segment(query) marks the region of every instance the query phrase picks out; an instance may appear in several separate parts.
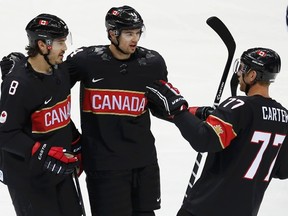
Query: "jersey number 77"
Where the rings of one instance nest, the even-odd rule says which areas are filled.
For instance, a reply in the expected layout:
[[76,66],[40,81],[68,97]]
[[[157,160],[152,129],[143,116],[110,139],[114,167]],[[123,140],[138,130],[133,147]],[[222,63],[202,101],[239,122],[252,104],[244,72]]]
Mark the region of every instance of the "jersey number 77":
[[251,142],[257,144],[261,144],[261,146],[254,160],[244,176],[244,178],[250,179],[252,180],[257,172],[258,169],[261,163],[263,156],[264,153],[272,139],[274,137],[272,145],[273,147],[278,148],[277,154],[275,156],[272,162],[265,178],[264,177],[264,181],[269,181],[270,176],[275,163],[277,157],[281,146],[286,136],[285,135],[275,134],[273,137],[271,133],[265,132],[255,131],[252,137]]

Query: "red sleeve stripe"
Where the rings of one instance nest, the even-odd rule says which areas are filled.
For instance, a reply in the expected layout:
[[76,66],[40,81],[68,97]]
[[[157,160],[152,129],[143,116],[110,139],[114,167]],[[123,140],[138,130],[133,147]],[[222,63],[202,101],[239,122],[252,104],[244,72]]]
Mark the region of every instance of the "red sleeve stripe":
[[230,145],[230,143],[237,135],[233,129],[233,127],[230,123],[226,122],[225,123],[222,119],[215,117],[217,116],[209,115],[206,121],[213,129],[219,138],[219,141],[223,149],[224,149]]

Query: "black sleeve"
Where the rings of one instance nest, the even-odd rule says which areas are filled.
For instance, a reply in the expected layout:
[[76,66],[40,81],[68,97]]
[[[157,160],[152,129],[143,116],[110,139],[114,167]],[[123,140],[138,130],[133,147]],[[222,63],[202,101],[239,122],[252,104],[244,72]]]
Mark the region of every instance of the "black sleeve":
[[140,47],[139,46],[137,50],[138,56],[138,57],[142,58],[146,58],[149,63],[149,64],[153,65],[153,75],[155,78],[155,80],[161,80],[168,81],[168,74],[167,67],[166,63],[164,59],[158,52],[154,50],[150,50]]
[[85,53],[86,47],[81,47],[76,50],[69,55],[66,60],[65,63],[67,67],[70,77],[71,89],[75,84],[76,82],[81,80],[81,66],[86,66],[81,63],[81,59],[85,58]]
[[164,58],[159,54],[161,62],[160,60],[161,70],[162,75],[160,76],[162,76],[162,80],[167,81],[168,81],[168,73],[166,64]]
[[177,127],[178,127],[182,135],[190,144],[193,148],[195,150],[199,152],[215,152],[220,151],[223,149],[217,135],[211,126],[204,121],[203,121],[196,117],[194,115],[187,111],[185,111],[174,117],[174,122]]
[[174,122],[181,132],[183,136],[191,145],[196,151],[203,152],[215,152],[220,151],[224,149],[230,145],[232,140],[234,139],[242,128],[246,128],[249,124],[251,112],[245,109],[249,109],[249,105],[247,107],[241,97],[237,98],[229,98],[222,102],[208,117],[205,122],[201,120],[192,114],[188,112],[189,111],[180,114],[174,118]]
[[31,149],[35,142],[35,141],[25,134],[24,127],[29,123],[31,113],[29,112],[29,108],[26,106],[28,99],[33,94],[27,93],[27,89],[24,85],[20,80],[12,79],[6,77],[2,83],[1,90],[1,96],[0,109],[1,113],[0,128],[0,145],[2,149],[9,152],[17,155],[26,159],[30,157],[31,153]]

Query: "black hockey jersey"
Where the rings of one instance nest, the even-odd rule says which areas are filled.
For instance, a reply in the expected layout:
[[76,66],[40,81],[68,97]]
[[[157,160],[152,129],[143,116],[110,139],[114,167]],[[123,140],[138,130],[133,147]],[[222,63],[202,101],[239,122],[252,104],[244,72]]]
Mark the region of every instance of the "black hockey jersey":
[[[71,149],[72,136],[70,122],[70,80],[67,71],[60,66],[54,70],[53,75],[45,75],[34,71],[25,58],[20,63],[16,65],[11,73],[6,76],[1,85],[0,118],[0,143],[1,155],[0,160],[1,180],[10,185],[19,186],[25,186],[31,175],[29,164],[29,160],[31,156],[32,148],[36,141],[41,143],[45,143],[49,146],[61,146],[68,150]],[[52,176],[49,172],[49,178]],[[18,184],[21,179],[22,183]],[[41,181],[37,183],[41,185]]]
[[208,152],[207,158],[201,176],[189,192],[187,198],[183,204],[183,208],[195,215],[200,216],[232,216],[256,216],[258,212],[262,199],[272,177],[284,179],[288,177],[288,164],[286,159],[288,155],[288,144],[287,140],[288,122],[287,110],[273,99],[257,95],[249,97],[241,96],[227,98],[207,119],[204,123],[188,112],[181,114],[175,118],[175,123],[183,135],[197,151]]
[[76,81],[81,81],[82,90],[81,105],[82,146],[84,167],[85,170],[112,170],[127,169],[139,167],[154,163],[157,159],[153,136],[150,130],[150,118],[146,106],[147,102],[144,96],[146,85],[156,80],[162,79],[167,81],[167,71],[165,61],[157,52],[140,47],[138,47],[135,53],[127,60],[118,60],[113,57],[108,46],[101,46],[83,47],[70,54],[66,61],[73,85]]

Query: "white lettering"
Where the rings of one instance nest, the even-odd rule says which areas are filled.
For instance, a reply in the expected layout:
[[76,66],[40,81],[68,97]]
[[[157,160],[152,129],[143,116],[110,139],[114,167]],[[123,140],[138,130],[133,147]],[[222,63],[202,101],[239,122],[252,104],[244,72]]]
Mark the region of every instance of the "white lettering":
[[106,110],[116,111],[114,110],[123,111],[140,112],[145,110],[146,101],[145,98],[141,98],[134,96],[113,95],[112,96],[108,95],[102,95],[104,96],[98,95],[93,95],[91,105],[92,103],[92,108],[99,111],[103,110],[108,111]]
[[97,106],[97,99],[101,100],[101,96],[97,95],[93,95],[92,100],[92,107],[95,109],[100,109],[101,108],[101,104],[99,101],[99,106]]
[[110,110],[111,109],[110,100],[108,95],[104,95],[102,103],[102,109],[109,109]]
[[66,106],[51,110],[51,111],[46,113],[44,119],[45,117],[45,126],[49,127],[55,124],[63,122],[69,119],[70,117],[70,101]]
[[129,98],[125,96],[124,98],[123,105],[122,109],[125,110],[125,109],[129,111],[130,111],[130,107]]
[[276,121],[286,123],[288,122],[288,115],[286,111],[285,110],[273,107],[269,107],[263,106],[262,109],[262,114],[263,120]]
[[112,97],[112,108],[114,111],[116,106],[117,108],[117,109],[121,110],[121,103],[122,105],[121,101],[122,97],[120,94],[118,101],[117,98],[114,94]]
[[41,160],[44,152],[47,146],[47,144],[43,144],[43,145],[40,150],[38,157],[38,160]]
[[143,111],[145,108],[146,103],[145,98],[143,98],[139,106],[138,111]]
[[139,106],[139,98],[135,97],[132,97],[131,100],[131,111],[137,111],[137,110]]

